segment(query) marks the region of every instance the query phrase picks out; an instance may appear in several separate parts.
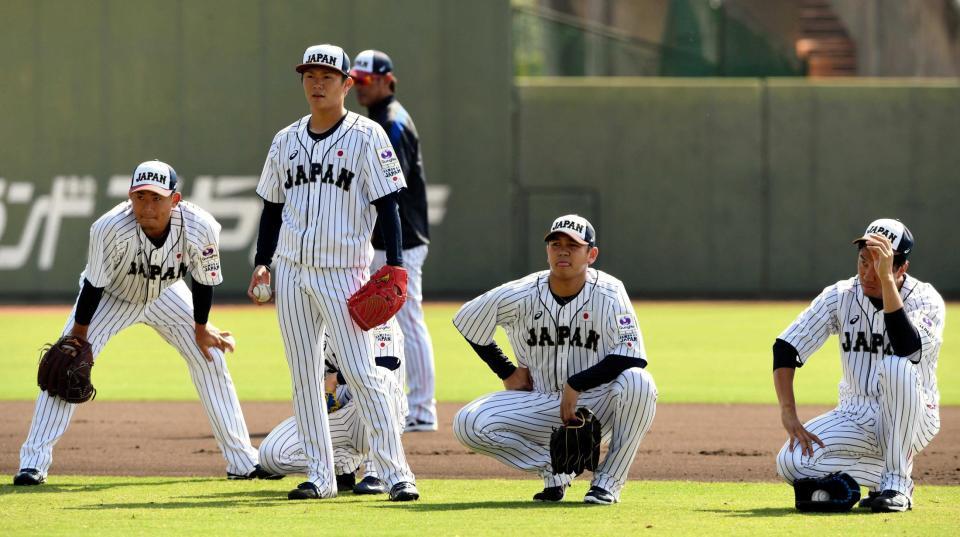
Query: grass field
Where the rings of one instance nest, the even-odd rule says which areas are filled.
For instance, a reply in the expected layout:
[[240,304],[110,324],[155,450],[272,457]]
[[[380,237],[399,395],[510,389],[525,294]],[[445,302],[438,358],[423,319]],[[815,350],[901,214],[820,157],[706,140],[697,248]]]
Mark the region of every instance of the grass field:
[[956,530],[960,492],[958,487],[922,487],[915,496],[924,509],[898,514],[877,514],[859,511],[841,515],[799,514],[791,508],[792,490],[779,484],[748,484],[673,482],[637,482],[626,489],[618,507],[589,506],[579,502],[586,487],[582,482],[571,489],[565,502],[547,505],[530,502],[527,498],[540,482],[507,480],[424,480],[419,484],[426,498],[415,504],[393,504],[377,497],[347,495],[319,502],[289,502],[283,497],[291,482],[228,482],[223,480],[190,478],[136,478],[57,476],[41,488],[23,490],[7,485],[0,486],[0,512],[4,513],[3,535],[137,535],[141,534],[184,535],[471,535],[578,536],[633,535],[950,535]]
[[[801,303],[684,303],[652,302],[638,303],[636,308],[662,403],[696,402],[703,403],[776,403],[771,380],[771,345],[776,336],[805,305]],[[123,332],[108,344],[93,370],[100,400],[196,400],[183,360],[151,330],[141,325]],[[241,400],[287,400],[290,396],[289,377],[273,308],[215,307],[212,322],[237,334],[239,349],[228,360]],[[474,354],[450,322],[457,305],[433,304],[426,309],[435,349],[437,370],[437,400],[463,402],[500,387],[498,380]],[[35,371],[39,345],[56,337],[69,310],[22,314],[0,309],[0,321],[6,328],[10,349],[0,357],[0,365],[7,375],[0,379],[0,400],[34,399],[36,391]],[[835,404],[840,372],[836,338],[829,341],[797,375],[799,404]],[[938,377],[944,405],[960,405],[960,352],[955,342],[960,341],[960,325],[948,323],[939,363]],[[948,305],[948,319],[960,312],[960,305]]]
[[[221,479],[64,476],[53,474],[46,485],[28,490],[0,485],[0,511],[4,516],[3,535],[221,535],[225,534],[292,535],[315,533],[398,535],[660,535],[861,535],[892,534],[953,535],[960,516],[960,487],[921,486],[915,494],[918,510],[889,516],[858,512],[841,515],[802,515],[792,510],[792,490],[778,483],[632,482],[624,491],[621,506],[592,507],[579,503],[587,485],[578,481],[562,505],[534,504],[528,498],[541,486],[539,481],[493,480],[422,480],[419,484],[425,499],[414,505],[391,504],[378,497],[345,496],[324,502],[288,502],[283,498],[297,478],[276,482],[228,482]],[[770,347],[775,337],[804,306],[800,303],[650,303],[636,305],[661,403],[773,403]],[[100,400],[197,400],[182,360],[149,329],[139,326],[119,334],[99,358],[93,374]],[[214,309],[213,322],[236,333],[240,350],[228,359],[241,400],[287,400],[291,389],[273,308],[221,307]],[[28,314],[0,309],[1,319],[12,347],[0,357],[0,366],[8,373],[0,379],[0,400],[32,400],[36,395],[35,374],[39,346],[57,335],[69,310],[39,310]],[[457,306],[435,303],[426,310],[437,355],[437,396],[440,401],[462,402],[499,387],[499,383],[449,323]],[[798,373],[798,399],[801,404],[834,404],[840,367],[834,339]],[[955,350],[960,328],[949,323],[938,370],[944,405],[960,404],[960,351]],[[951,304],[948,316],[952,318],[960,307]]]

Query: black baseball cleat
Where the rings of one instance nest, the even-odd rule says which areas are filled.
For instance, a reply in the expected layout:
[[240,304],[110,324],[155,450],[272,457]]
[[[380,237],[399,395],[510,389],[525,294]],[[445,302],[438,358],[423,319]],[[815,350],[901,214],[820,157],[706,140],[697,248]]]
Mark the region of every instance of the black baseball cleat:
[[299,484],[296,489],[291,490],[288,494],[288,500],[295,500],[321,499],[321,495],[318,487],[314,483],[307,481]]
[[228,480],[251,480],[255,479],[272,480],[279,480],[284,478],[285,474],[275,474],[268,471],[261,467],[258,463],[254,468],[254,470],[247,474],[235,474],[228,472],[227,477]]
[[37,469],[29,468],[22,468],[14,477],[13,484],[16,486],[34,486],[39,485],[45,482],[45,478]]
[[878,491],[868,491],[867,497],[861,499],[858,505],[859,508],[867,509],[871,509],[874,501],[881,493]]
[[562,486],[555,486],[553,487],[545,487],[541,492],[537,493],[533,496],[533,501],[546,502],[558,502],[564,499],[566,487]]
[[391,488],[389,495],[389,500],[397,502],[418,500],[420,496],[415,484],[408,482],[399,482]]
[[618,502],[616,497],[611,493],[604,489],[597,486],[592,486],[584,497],[584,503],[599,505],[610,505]]
[[891,490],[884,490],[874,499],[871,505],[872,511],[876,513],[887,512],[903,512],[911,509],[911,500],[905,495],[897,491]]
[[432,422],[421,420],[410,419],[406,424],[404,430],[405,433],[414,432],[434,432],[438,430],[438,426],[436,422]]
[[360,482],[353,486],[353,490],[354,494],[367,495],[378,494],[382,494],[387,492],[385,483],[377,477],[371,476],[365,476]]
[[345,492],[353,490],[356,482],[354,471],[349,473],[336,475],[336,480],[338,492]]

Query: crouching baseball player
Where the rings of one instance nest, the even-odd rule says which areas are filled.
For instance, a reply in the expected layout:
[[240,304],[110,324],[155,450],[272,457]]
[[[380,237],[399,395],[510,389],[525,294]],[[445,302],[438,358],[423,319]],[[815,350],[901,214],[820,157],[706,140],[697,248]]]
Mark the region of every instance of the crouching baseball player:
[[[584,501],[593,504],[617,503],[638,447],[654,419],[657,390],[651,375],[644,369],[647,363],[642,339],[635,312],[621,281],[590,266],[598,257],[593,226],[578,214],[556,218],[545,237],[548,269],[502,285],[463,305],[453,323],[489,367],[502,379],[506,390],[484,396],[463,407],[454,418],[454,434],[465,446],[521,470],[538,473],[544,479],[544,489],[532,498],[538,501],[561,501],[574,476],[554,473],[549,445],[553,429],[574,421],[578,406],[590,409],[602,424],[602,438],[609,443],[608,455],[597,467]],[[492,339],[497,325],[505,329],[520,366],[515,366]]]
[[[358,484],[355,479],[355,473],[369,453],[369,432],[359,414],[356,402],[346,381],[340,372],[337,358],[327,346],[325,334],[323,346],[327,367],[325,387],[329,426],[334,455],[334,468],[339,493],[351,490],[356,494],[378,494],[387,492],[385,483],[379,478],[373,465],[367,460],[365,466],[366,475]],[[390,413],[399,427],[407,413],[407,400],[403,390],[403,336],[394,318],[370,331],[374,341],[375,363],[386,371],[387,388],[395,405],[383,412]],[[307,459],[297,432],[295,416],[291,417],[282,422],[269,433],[260,446],[260,461],[265,470],[275,474],[306,473],[308,469]]]
[[[217,442],[227,462],[227,474],[229,479],[282,478],[260,469],[257,451],[252,447],[244,418],[223,353],[235,349],[230,332],[221,332],[208,323],[214,287],[223,281],[219,255],[219,224],[202,208],[181,200],[176,172],[168,165],[157,160],[140,163],[131,179],[128,199],[97,219],[91,227],[88,260],[81,277],[81,292],[63,331],[63,337],[52,349],[60,353],[53,361],[69,362],[71,358],[87,360],[86,378],[94,359],[114,335],[137,322],[150,326],[184,358]],[[44,481],[52,462],[53,446],[66,431],[76,406],[93,396],[92,384],[59,391],[57,387],[76,375],[57,372],[73,365],[52,364],[49,351],[42,361],[38,377],[41,387],[28,436],[20,451],[20,470],[14,479],[14,485],[39,485]],[[188,274],[193,278],[192,293],[182,279]]]
[[[858,505],[876,512],[897,512],[911,509],[914,485],[911,477],[914,457],[929,444],[940,428],[939,397],[935,376],[945,321],[945,303],[933,287],[908,275],[909,257],[914,245],[914,238],[903,222],[884,218],[871,223],[864,234],[853,242],[858,246],[858,275],[826,287],[774,343],[774,383],[780,404],[782,424],[790,437],[777,456],[777,473],[794,485],[797,509],[813,511],[847,511],[860,499],[860,485],[871,491]],[[839,335],[842,371],[837,408],[802,425],[797,416],[793,386],[794,374],[833,334]]]

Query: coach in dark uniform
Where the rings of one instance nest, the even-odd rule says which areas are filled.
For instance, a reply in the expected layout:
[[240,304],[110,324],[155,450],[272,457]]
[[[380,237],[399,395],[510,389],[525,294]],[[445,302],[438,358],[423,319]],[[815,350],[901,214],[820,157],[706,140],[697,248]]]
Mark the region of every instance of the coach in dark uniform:
[[[354,80],[358,104],[368,108],[368,116],[384,128],[395,151],[408,186],[399,193],[399,208],[402,224],[402,242],[404,265],[408,272],[408,298],[397,318],[405,339],[404,348],[409,407],[405,432],[433,431],[437,429],[436,402],[434,398],[435,375],[432,345],[422,311],[422,267],[427,255],[429,236],[424,168],[417,130],[410,115],[395,98],[397,80],[394,75],[392,61],[385,53],[374,50],[365,50],[357,55],[350,74]],[[376,225],[371,240],[376,253],[370,270],[375,270],[385,263],[385,244]]]

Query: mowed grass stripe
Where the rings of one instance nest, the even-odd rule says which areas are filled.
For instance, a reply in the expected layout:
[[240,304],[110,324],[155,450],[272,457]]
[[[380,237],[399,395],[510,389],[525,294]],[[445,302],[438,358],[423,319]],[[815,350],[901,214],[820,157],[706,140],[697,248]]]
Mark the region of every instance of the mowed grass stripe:
[[[777,334],[806,306],[800,302],[771,303],[701,302],[639,302],[636,308],[662,403],[776,403],[771,380],[772,359],[770,349]],[[183,360],[150,329],[140,324],[123,332],[108,343],[93,372],[99,400],[197,400]],[[229,366],[242,401],[289,400],[290,392],[289,376],[273,308],[239,307],[215,307],[211,322],[235,333],[239,344],[238,352],[229,356]],[[46,308],[26,311],[0,308],[0,321],[7,329],[9,349],[0,356],[0,365],[7,374],[0,378],[0,400],[30,400],[36,396],[36,366],[40,345],[56,338],[69,312],[69,308]],[[451,323],[457,304],[429,304],[426,310],[434,344],[437,369],[437,397],[439,401],[464,402],[501,387],[498,380],[475,355]],[[837,339],[833,338],[797,374],[799,404],[835,404],[840,372]],[[943,405],[960,405],[960,324],[948,322],[938,370]],[[960,308],[957,304],[949,304],[947,319],[955,319]],[[509,351],[504,334],[499,331],[498,340]]]

